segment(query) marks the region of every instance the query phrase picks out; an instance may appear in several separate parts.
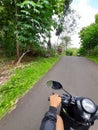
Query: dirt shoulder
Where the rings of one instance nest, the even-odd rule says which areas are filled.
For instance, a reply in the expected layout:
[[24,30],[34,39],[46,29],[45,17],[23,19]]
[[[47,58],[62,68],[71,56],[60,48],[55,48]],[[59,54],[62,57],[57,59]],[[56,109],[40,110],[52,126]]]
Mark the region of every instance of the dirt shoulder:
[[0,63],[0,85],[4,84],[9,78],[11,74],[10,71],[14,66],[12,63],[12,61],[7,62],[5,61],[1,62]]

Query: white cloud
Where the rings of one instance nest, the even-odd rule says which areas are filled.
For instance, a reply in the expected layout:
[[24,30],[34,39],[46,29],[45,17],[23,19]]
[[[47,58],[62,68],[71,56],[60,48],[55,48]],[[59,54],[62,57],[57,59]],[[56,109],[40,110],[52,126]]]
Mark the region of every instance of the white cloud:
[[51,42],[52,44],[56,44],[57,46],[58,42],[58,36],[56,36],[56,34],[55,30],[51,32]]
[[[76,2],[73,2],[71,6],[73,9],[77,11],[77,12],[81,17],[79,23],[80,29],[83,27],[90,25],[92,23],[94,23],[95,19],[95,14],[97,14],[98,12],[98,10],[95,9],[90,6],[92,5],[89,5],[89,0],[76,0]],[[78,37],[79,36],[75,34],[72,38],[73,39],[73,43],[75,47],[79,47],[79,44],[78,43],[80,42]]]
[[78,2],[76,4],[72,3],[72,8],[76,10],[81,17],[81,19],[80,23],[81,27],[89,25],[94,22],[94,17],[97,12],[98,14],[98,10],[97,10],[93,8],[89,5],[89,0],[78,0]]

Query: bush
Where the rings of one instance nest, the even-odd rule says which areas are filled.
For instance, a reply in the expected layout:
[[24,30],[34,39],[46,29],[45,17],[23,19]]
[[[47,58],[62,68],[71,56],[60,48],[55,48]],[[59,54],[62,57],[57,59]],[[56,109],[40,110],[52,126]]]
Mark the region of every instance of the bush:
[[90,51],[90,55],[97,56],[98,56],[98,47],[95,47],[94,49]]
[[87,55],[88,52],[86,51],[87,50],[82,47],[81,46],[78,52],[79,54],[83,56]]
[[55,55],[55,49],[48,49],[44,47],[43,47],[38,46],[34,48],[33,46],[33,55],[39,56],[42,57],[54,57]]
[[78,49],[76,48],[71,48],[66,50],[66,55],[72,56],[76,56],[78,52]]
[[71,50],[66,50],[66,55],[68,56],[72,56],[72,54],[73,54]]

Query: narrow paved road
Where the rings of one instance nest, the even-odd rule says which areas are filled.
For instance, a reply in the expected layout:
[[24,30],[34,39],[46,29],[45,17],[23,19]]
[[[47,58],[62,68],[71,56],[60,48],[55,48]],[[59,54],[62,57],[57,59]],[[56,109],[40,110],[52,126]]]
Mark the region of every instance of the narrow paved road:
[[[98,105],[98,65],[84,58],[80,57],[65,57],[61,59],[60,60],[44,77],[22,98],[20,100],[17,105],[16,109],[14,110],[10,113],[5,116],[0,122],[0,130],[39,130],[40,123],[43,116],[46,111],[47,110],[48,110],[49,103],[47,100],[49,96],[52,92],[53,91],[46,87],[46,81],[51,80],[51,79],[54,80],[60,81],[63,85],[65,89],[74,95],[81,96],[86,96],[93,99]],[[96,120],[95,125],[89,130],[98,130],[98,123]],[[60,93],[61,93],[61,91],[57,92]]]

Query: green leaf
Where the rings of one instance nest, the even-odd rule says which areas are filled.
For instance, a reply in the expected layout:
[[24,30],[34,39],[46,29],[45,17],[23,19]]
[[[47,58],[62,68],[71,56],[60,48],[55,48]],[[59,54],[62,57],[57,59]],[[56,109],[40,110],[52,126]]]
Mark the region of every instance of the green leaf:
[[0,6],[0,13],[4,10],[3,6]]
[[40,26],[40,22],[35,19],[31,19],[32,22]]
[[35,13],[40,14],[40,11],[38,9],[34,8],[34,12],[37,12]]
[[21,10],[21,12],[27,14],[25,15],[30,15],[30,13],[29,12],[25,10]]
[[36,3],[32,1],[27,1],[27,0],[23,2],[22,5],[30,5],[34,7],[36,6]]

